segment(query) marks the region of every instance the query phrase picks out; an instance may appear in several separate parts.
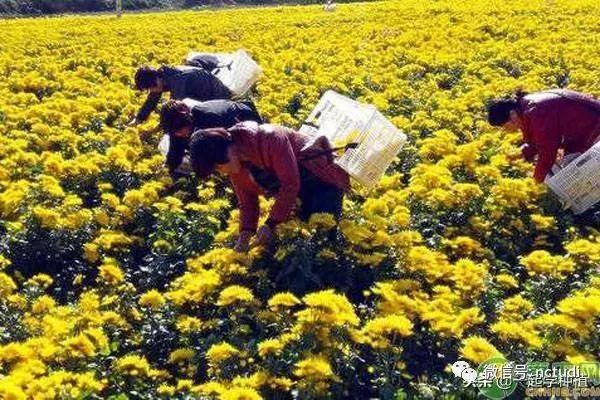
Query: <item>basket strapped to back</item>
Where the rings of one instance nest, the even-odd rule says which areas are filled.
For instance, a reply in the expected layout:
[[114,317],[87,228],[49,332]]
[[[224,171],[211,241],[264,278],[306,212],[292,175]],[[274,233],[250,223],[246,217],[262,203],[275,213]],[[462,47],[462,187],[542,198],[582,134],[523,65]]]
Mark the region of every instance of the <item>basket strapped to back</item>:
[[238,98],[245,96],[262,75],[262,70],[258,64],[243,50],[239,50],[234,53],[210,53],[190,52],[186,57],[186,64],[194,65],[196,59],[201,59],[205,56],[212,56],[218,60],[218,65],[211,72],[221,80],[225,86],[227,86],[237,99]]
[[558,197],[562,199],[575,214],[580,214],[592,207],[600,201],[600,141],[591,148],[562,169],[554,176],[547,178],[545,182]]
[[[556,195],[576,214],[580,214],[588,210],[600,201],[600,143],[597,143],[565,167],[561,169],[553,176],[546,179],[545,182]],[[584,102],[577,96],[567,91],[557,90],[548,90],[547,93],[551,93],[571,101],[579,103],[600,116],[600,103],[597,105]],[[597,136],[600,135],[600,119],[594,130]]]
[[327,91],[301,127],[300,132],[316,137],[321,136],[327,137],[333,147],[345,147],[346,150],[336,161],[346,172],[364,186],[370,188],[376,184],[397,155],[406,141],[406,136],[399,130],[371,105],[365,105],[332,91]]

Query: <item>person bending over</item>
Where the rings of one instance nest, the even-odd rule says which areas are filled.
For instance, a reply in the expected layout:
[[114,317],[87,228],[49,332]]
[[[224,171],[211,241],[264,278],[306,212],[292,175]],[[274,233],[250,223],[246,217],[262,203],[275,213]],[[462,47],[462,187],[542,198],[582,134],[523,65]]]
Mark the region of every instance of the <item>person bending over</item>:
[[[223,129],[199,130],[193,134],[190,144],[191,161],[193,169],[200,179],[207,178],[215,171],[228,176],[233,187],[240,207],[240,234],[235,246],[236,251],[244,252],[248,250],[251,238],[256,234],[254,245],[266,245],[272,240],[274,228],[280,223],[289,219],[298,197],[302,201],[298,214],[301,219],[306,220],[314,213],[331,213],[338,219],[341,215],[344,192],[349,189],[349,175],[333,162],[332,150],[326,138],[322,137],[315,139],[286,127],[266,124],[260,125],[255,122],[243,122],[227,130]],[[257,230],[259,215],[259,195],[274,196],[275,200],[266,223]]]
[[161,128],[169,135],[169,148],[166,159],[166,164],[172,176],[177,177],[177,169],[181,164],[188,150],[190,138],[193,132],[200,129],[215,128],[219,127],[228,128],[242,121],[254,121],[258,123],[264,122],[252,102],[239,102],[228,100],[215,100],[200,102],[189,99],[183,100],[172,100],[168,102],[161,108],[160,117]]
[[563,151],[565,156],[585,152],[600,140],[600,101],[590,96],[567,89],[557,89],[527,94],[519,91],[513,99],[501,99],[493,100],[488,106],[488,120],[491,125],[501,127],[507,131],[522,130],[524,142],[522,149],[523,157],[529,161],[533,161],[537,158],[534,174],[534,179],[539,183],[543,182],[557,160],[559,150]]
[[203,101],[221,99],[230,99],[232,95],[231,91],[215,76],[203,68],[199,68],[187,66],[183,66],[173,67],[164,65],[157,69],[151,67],[145,66],[138,69],[135,75],[135,85],[138,90],[149,92],[148,96],[132,123],[137,124],[146,121],[151,112],[156,108],[164,92],[170,92],[170,99],[178,99],[191,98],[199,101]]

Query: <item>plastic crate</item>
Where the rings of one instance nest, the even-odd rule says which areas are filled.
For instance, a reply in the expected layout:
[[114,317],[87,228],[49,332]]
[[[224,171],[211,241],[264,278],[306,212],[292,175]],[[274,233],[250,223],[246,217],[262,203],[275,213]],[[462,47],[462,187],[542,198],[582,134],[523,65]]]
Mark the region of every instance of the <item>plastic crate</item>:
[[158,149],[160,153],[164,156],[166,156],[169,150],[170,142],[170,138],[168,134],[164,134],[160,141],[158,145]]
[[211,71],[217,77],[229,88],[236,98],[244,97],[249,92],[252,87],[261,77],[263,72],[260,66],[250,57],[246,51],[239,50],[234,53],[210,53],[190,52],[186,57],[186,61],[190,60],[199,55],[209,54],[215,56],[219,61],[221,67]]
[[600,201],[600,141],[587,151],[556,173],[555,175],[546,179],[545,182],[556,195],[576,214],[580,214],[588,210]]
[[380,113],[374,106],[362,104],[333,91],[327,91],[301,127],[300,132],[314,136],[324,136],[328,138],[334,148],[354,142],[359,143],[356,148],[346,150],[336,161],[346,172],[364,186],[368,188],[375,186],[385,171],[396,157],[406,141],[406,136]]

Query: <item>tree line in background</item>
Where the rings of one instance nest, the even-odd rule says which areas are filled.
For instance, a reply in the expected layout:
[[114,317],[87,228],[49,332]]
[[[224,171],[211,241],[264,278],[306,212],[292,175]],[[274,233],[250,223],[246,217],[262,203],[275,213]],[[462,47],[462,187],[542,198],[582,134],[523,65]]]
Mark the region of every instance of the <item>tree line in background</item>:
[[[17,15],[38,15],[68,13],[87,12],[110,11],[115,9],[115,0],[0,0],[0,14]],[[170,9],[189,8],[212,5],[259,4],[290,3],[289,2],[306,4],[323,2],[320,0],[123,0],[123,10],[130,10],[157,9]]]

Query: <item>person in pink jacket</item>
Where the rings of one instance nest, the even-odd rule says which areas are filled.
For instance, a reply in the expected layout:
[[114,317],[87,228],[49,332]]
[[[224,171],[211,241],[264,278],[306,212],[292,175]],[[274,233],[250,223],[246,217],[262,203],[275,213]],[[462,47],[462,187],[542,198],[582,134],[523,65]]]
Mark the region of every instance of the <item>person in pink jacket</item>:
[[[215,171],[228,175],[239,203],[240,211],[240,234],[235,247],[237,251],[247,251],[251,238],[256,233],[256,245],[265,245],[271,241],[274,228],[280,223],[288,220],[296,204],[297,197],[302,201],[298,214],[305,221],[311,214],[321,212],[330,213],[339,218],[342,211],[342,201],[344,193],[349,187],[349,175],[333,162],[332,150],[327,139],[323,137],[315,139],[286,127],[246,121],[227,130],[223,129],[199,130],[193,134],[190,144],[190,152],[193,169],[200,178],[206,178]],[[265,224],[257,231],[259,215],[259,195],[274,196],[275,201]]]
[[557,160],[557,156],[560,149],[565,155],[585,152],[600,140],[600,101],[590,96],[567,89],[557,89],[527,94],[519,91],[514,99],[501,99],[492,101],[488,107],[488,120],[491,125],[498,126],[510,131],[520,129],[523,134],[524,143],[522,150],[524,158],[529,161],[533,161],[537,158],[534,174],[534,179],[539,183],[543,182]]

